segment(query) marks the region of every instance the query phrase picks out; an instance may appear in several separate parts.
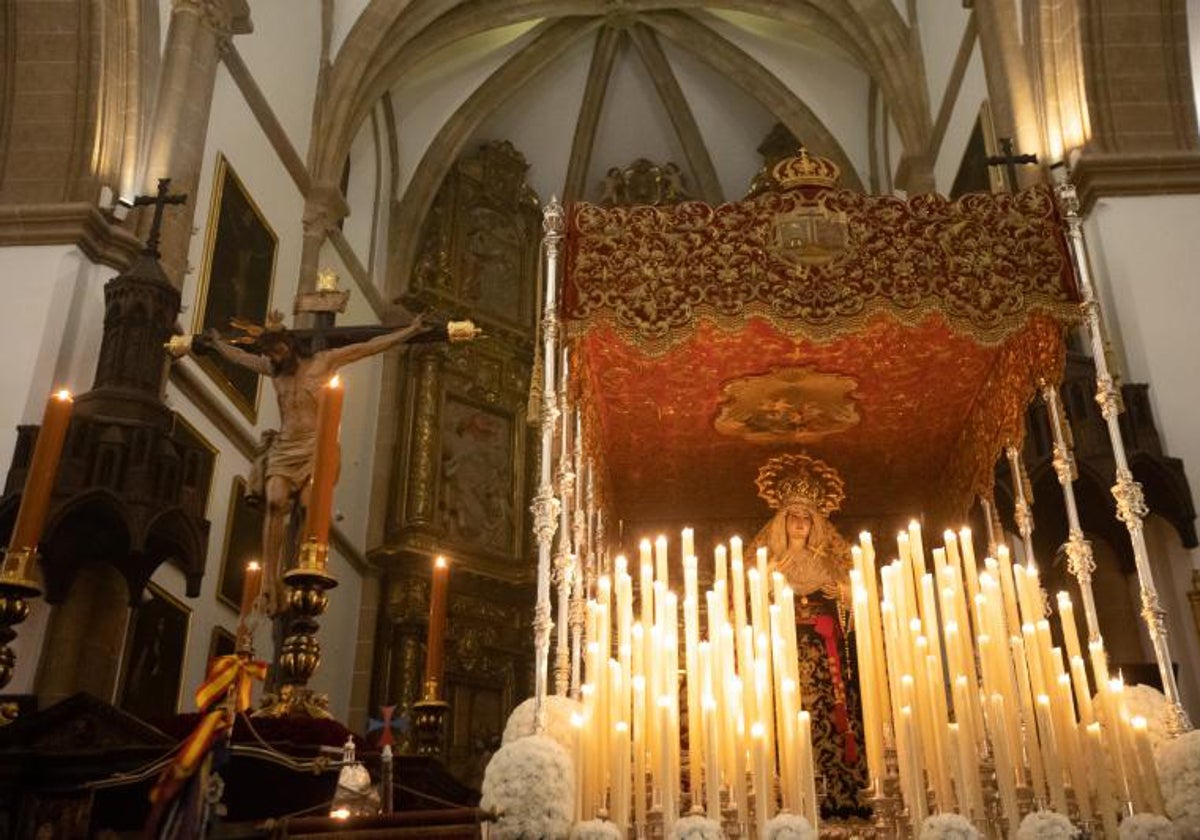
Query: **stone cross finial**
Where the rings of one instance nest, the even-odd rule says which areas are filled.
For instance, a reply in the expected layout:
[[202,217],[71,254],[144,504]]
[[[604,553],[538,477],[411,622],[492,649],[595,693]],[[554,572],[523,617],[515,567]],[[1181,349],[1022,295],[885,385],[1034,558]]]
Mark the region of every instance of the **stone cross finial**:
[[157,192],[153,197],[144,195],[135,197],[133,201],[133,206],[146,206],[153,205],[155,209],[148,236],[143,253],[157,258],[161,255],[158,250],[161,229],[163,209],[167,204],[182,204],[186,202],[187,194],[168,195],[169,178],[159,178]]

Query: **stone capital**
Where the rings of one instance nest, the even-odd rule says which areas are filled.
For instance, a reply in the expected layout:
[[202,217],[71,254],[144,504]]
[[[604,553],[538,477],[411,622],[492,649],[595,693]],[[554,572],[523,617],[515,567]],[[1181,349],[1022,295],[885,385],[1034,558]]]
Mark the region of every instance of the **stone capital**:
[[253,25],[250,16],[250,9],[247,0],[173,0],[173,13],[193,14],[199,17],[205,24],[219,35],[247,34],[253,31]]
[[304,236],[325,239],[331,231],[335,229],[339,221],[349,215],[349,206],[339,187],[327,184],[313,186],[306,195],[302,221]]
[[906,152],[902,155],[897,168],[894,180],[897,187],[904,190],[910,195],[916,195],[936,191],[932,157],[927,154],[911,154]]

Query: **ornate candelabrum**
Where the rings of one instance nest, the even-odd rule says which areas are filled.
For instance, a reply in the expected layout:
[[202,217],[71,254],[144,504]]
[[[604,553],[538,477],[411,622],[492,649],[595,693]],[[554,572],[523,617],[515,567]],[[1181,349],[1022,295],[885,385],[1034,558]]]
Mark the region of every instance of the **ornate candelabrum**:
[[[37,546],[41,537],[73,406],[72,394],[64,389],[52,395],[48,401],[27,472],[26,479],[9,546],[0,568],[0,689],[6,686],[14,676],[16,656],[9,644],[17,637],[14,627],[25,620],[29,611],[29,599],[42,595],[42,590],[36,579],[38,557]],[[8,709],[0,709],[0,724],[10,722],[15,715]]]
[[[10,548],[6,554],[0,573],[0,690],[9,684],[15,672],[16,656],[10,645],[17,635],[14,627],[26,619],[29,612],[29,600],[42,595],[42,590],[35,579],[34,572],[38,556],[36,551],[28,548],[16,549]],[[9,722],[12,716],[0,708],[0,724]]]
[[309,540],[302,545],[298,565],[284,574],[284,580],[288,587],[286,598],[287,614],[290,618],[287,633],[282,645],[278,663],[282,678],[279,695],[255,714],[264,717],[302,716],[331,719],[326,696],[314,693],[307,684],[321,662],[320,645],[316,635],[319,628],[318,618],[324,613],[329,603],[328,590],[337,586],[337,581],[327,570],[328,545]]
[[450,704],[439,697],[440,688],[436,678],[428,678],[425,683],[422,699],[413,705],[413,724],[415,749],[418,754],[444,758],[445,748],[445,720],[450,708]]

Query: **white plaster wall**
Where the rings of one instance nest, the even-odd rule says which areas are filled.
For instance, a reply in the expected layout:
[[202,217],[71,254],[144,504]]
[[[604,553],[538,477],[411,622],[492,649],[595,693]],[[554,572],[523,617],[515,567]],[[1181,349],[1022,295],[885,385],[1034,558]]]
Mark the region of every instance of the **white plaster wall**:
[[918,23],[932,114],[935,119],[941,105],[970,12],[959,4],[950,4],[942,0],[917,0]]
[[[387,204],[387,190],[381,190],[380,177],[380,153],[386,154],[386,149],[380,149],[377,120],[372,117],[363,124],[351,145],[349,158],[350,166],[346,197],[351,212],[343,221],[343,234],[364,267],[372,274],[375,250],[371,246],[376,243],[376,236],[382,236],[386,229],[378,227],[378,218],[375,212],[377,197]],[[381,110],[377,108],[374,113],[378,118]]]
[[[592,36],[579,41],[534,79],[513,94],[502,110],[485,121],[475,133],[466,150],[471,151],[482,143],[493,140],[507,140],[524,155],[530,166],[526,180],[544,202],[552,195],[562,196],[575,125],[579,114],[591,54],[596,38]],[[590,195],[594,186],[590,177],[585,184],[584,196]],[[610,108],[604,116],[612,116]]]
[[[114,270],[93,264],[75,246],[31,246],[0,249],[0,276],[5,277],[5,289],[16,304],[0,308],[0,334],[5,335],[12,361],[0,366],[0,389],[12,397],[0,404],[0,475],[7,475],[20,424],[40,424],[48,394],[64,386],[76,394],[91,389],[103,320],[103,286]],[[44,600],[31,601],[30,617],[20,625],[13,647],[17,655],[17,670],[8,689],[13,692],[31,692],[50,611]]]
[[[0,408],[0,467],[9,467],[17,423],[37,423],[46,394],[61,382],[80,392],[91,388],[102,325],[103,284],[114,272],[94,265],[73,247],[39,247],[0,250],[0,275],[5,277],[7,290],[21,304],[0,310],[0,322],[11,347],[25,349],[18,363],[0,365],[0,385],[13,397]],[[300,249],[302,199],[224,67],[217,70],[211,118],[196,199],[199,210],[189,251],[190,269],[183,278],[181,327],[195,329],[217,154],[224,153],[278,238],[272,299],[275,306],[290,314],[295,291]],[[217,599],[227,513],[234,475],[246,473],[249,464],[203,412],[173,386],[168,386],[166,400],[218,450],[207,514],[211,524],[206,571],[199,598],[186,599],[182,573],[166,565],[155,573],[154,581],[185,602],[191,614],[181,689],[181,709],[191,709],[191,694],[202,679],[213,627],[234,628],[235,611]],[[347,371],[348,394],[341,438],[346,444],[345,464],[334,504],[345,514],[339,525],[362,549],[373,454],[364,442],[374,440],[380,364],[377,360]],[[320,634],[325,660],[312,685],[329,695],[334,713],[344,718],[348,711],[361,588],[360,575],[335,552],[330,568],[339,581]],[[247,44],[246,59],[295,143],[307,142],[307,112],[300,121],[301,110],[310,108],[315,56],[304,36],[281,41],[276,27],[270,62]],[[39,601],[17,640],[19,668],[11,690],[31,689],[48,609]],[[245,422],[242,429],[251,435],[278,422],[270,384],[263,386],[257,425]],[[255,4],[254,13],[266,36],[271,21],[282,24],[285,3]],[[359,324],[376,320],[359,295],[346,317]],[[266,626],[259,631],[259,655],[272,656]],[[216,399],[224,399],[215,385],[206,385]],[[275,87],[288,79],[295,91]]]
[[0,405],[0,469],[6,474],[11,462],[18,424],[39,424],[49,394],[64,386],[76,394],[91,388],[95,370],[94,358],[99,345],[103,307],[103,284],[114,272],[109,268],[93,265],[75,246],[22,246],[0,250],[0,265],[6,294],[14,304],[0,308],[0,331],[11,354],[10,363],[0,365],[0,388],[10,397]]
[[1150,383],[1149,396],[1167,454],[1182,458],[1194,497],[1200,488],[1200,401],[1195,364],[1200,347],[1195,321],[1200,309],[1200,286],[1196,274],[1200,261],[1200,195],[1111,198],[1099,200],[1087,220],[1086,233],[1109,323],[1116,335],[1121,372],[1128,381]]
[[863,182],[868,183],[869,169],[867,120],[869,81],[867,75],[848,58],[844,58],[836,47],[817,44],[817,36],[795,26],[730,12],[721,12],[710,20],[712,27],[755,58],[808,105],[840,142]]
[[403,195],[416,168],[436,134],[473,91],[526,41],[522,36],[534,25],[536,21],[496,29],[459,41],[443,49],[405,75],[392,90],[397,126],[399,151],[397,188],[399,195]]
[[1188,35],[1191,72],[1193,83],[1193,92],[1198,115],[1200,115],[1200,77],[1200,0],[1187,0]]
[[979,115],[980,107],[987,97],[987,90],[981,53],[977,42],[969,61],[934,167],[935,180],[939,193],[948,193],[961,166],[966,147]]
[[[1177,532],[1167,521],[1157,516],[1151,516],[1146,523],[1147,546],[1152,560],[1152,569],[1162,605],[1167,612],[1167,629],[1172,658],[1178,665],[1177,680],[1183,704],[1193,722],[1200,719],[1200,639],[1187,595],[1191,585],[1191,566],[1189,552],[1182,548]],[[1147,653],[1153,658],[1153,649],[1149,648]]]
[[370,0],[334,0],[330,52],[331,58],[336,56],[346,38],[349,34],[358,18],[369,4]]
[[250,4],[253,32],[234,37],[234,44],[301,158],[305,158],[309,142],[321,43],[321,4],[317,2],[297,2],[293,0],[254,0]]
[[[755,99],[695,56],[664,40],[663,46],[678,77],[679,83],[690,106],[715,167],[727,201],[734,201],[743,197],[762,164],[762,158],[756,149],[778,120]],[[859,168],[870,166],[865,162]]]

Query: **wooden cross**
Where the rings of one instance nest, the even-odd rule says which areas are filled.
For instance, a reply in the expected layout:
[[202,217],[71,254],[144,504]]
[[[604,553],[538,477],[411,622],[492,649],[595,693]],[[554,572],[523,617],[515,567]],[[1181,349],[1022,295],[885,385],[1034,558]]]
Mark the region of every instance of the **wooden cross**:
[[1016,164],[1036,164],[1038,159],[1036,154],[1016,154],[1012,138],[1006,137],[1000,139],[999,143],[1003,154],[985,157],[985,161],[988,166],[1004,166],[1008,188],[1010,192],[1016,192],[1018,187]]
[[[313,326],[309,328],[296,328],[289,330],[306,355],[324,350],[363,342],[375,337],[393,332],[399,325],[335,326],[337,314],[344,314],[351,291],[338,289],[336,275],[323,270],[317,291],[298,293],[293,310],[296,315],[311,314]],[[447,340],[445,327],[436,322],[427,324],[428,329],[409,339],[407,343],[422,343],[443,341]]]
[[133,199],[133,206],[144,206],[153,205],[155,209],[150,229],[143,253],[157,258],[161,255],[158,250],[163,210],[167,204],[182,204],[186,202],[187,194],[168,195],[169,178],[160,178],[158,181],[157,194],[153,196],[138,196]]

